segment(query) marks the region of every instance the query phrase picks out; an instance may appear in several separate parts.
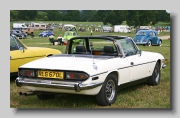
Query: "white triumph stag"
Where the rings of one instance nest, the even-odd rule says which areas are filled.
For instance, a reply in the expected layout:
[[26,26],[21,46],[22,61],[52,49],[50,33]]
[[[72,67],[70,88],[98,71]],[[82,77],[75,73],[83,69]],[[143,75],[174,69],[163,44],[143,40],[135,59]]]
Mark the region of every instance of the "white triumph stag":
[[[96,96],[97,104],[104,106],[113,104],[116,99],[118,91],[118,86],[124,85],[141,80],[147,80],[147,84],[153,86],[160,84],[161,69],[165,67],[164,58],[161,54],[153,52],[142,51],[137,47],[132,38],[128,37],[114,36],[85,36],[83,37],[74,37],[68,41],[66,49],[65,54],[54,55],[49,57],[47,57],[30,62],[20,67],[19,68],[19,75],[16,80],[16,85],[20,87],[24,87],[28,91],[18,93],[21,95],[28,95],[32,94],[37,95],[38,99],[44,100],[53,98],[59,93],[79,94],[88,95],[92,95]],[[78,39],[78,44],[76,43]]]

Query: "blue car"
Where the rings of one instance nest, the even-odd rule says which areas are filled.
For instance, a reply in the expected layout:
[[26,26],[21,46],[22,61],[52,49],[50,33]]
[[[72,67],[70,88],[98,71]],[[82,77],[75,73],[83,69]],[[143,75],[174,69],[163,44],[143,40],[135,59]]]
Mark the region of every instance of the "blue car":
[[145,45],[149,46],[154,45],[161,46],[162,45],[162,41],[159,37],[158,39],[158,32],[154,30],[148,29],[149,30],[145,29],[143,30],[139,30],[136,34],[136,35],[133,40],[134,40],[134,42],[138,45],[144,45],[145,47]]
[[50,31],[44,31],[40,33],[39,36],[40,37],[49,37],[50,35],[54,35],[54,32]]

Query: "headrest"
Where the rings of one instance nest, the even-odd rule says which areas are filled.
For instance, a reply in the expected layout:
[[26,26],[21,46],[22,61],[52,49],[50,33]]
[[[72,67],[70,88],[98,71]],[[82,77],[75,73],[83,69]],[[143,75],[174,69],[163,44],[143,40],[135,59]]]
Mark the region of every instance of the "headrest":
[[76,52],[86,52],[86,50],[85,46],[76,46]]
[[114,49],[113,46],[104,46],[104,52],[107,53],[114,53]]

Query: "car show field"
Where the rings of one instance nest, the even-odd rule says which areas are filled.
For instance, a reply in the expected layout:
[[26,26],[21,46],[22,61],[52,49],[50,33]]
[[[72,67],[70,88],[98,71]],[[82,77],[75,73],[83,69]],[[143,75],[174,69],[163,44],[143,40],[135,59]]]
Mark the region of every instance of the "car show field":
[[[11,77],[10,80],[10,107],[13,108],[170,108],[170,85],[171,81],[170,74],[170,32],[161,32],[158,34],[160,38],[161,36],[162,42],[162,46],[144,46],[138,45],[138,48],[143,51],[157,52],[163,55],[165,59],[166,68],[162,69],[161,74],[161,81],[159,85],[157,86],[149,86],[145,83],[141,83],[134,86],[132,86],[125,88],[118,87],[118,91],[117,96],[115,103],[110,106],[103,106],[103,107],[96,104],[96,100],[94,96],[85,95],[67,94],[58,94],[54,99],[50,99],[45,101],[38,100],[36,96],[27,96],[29,97],[21,96],[20,97],[19,92],[24,91],[24,89],[16,86],[15,81],[16,77]],[[66,45],[52,45],[49,41],[47,37],[38,37],[38,34],[42,32],[42,30],[34,30],[34,33],[35,37],[28,36],[26,39],[20,39],[26,46],[37,47],[46,47],[55,49],[59,50],[64,54],[66,50]],[[99,32],[93,32],[93,36],[105,35],[110,35],[129,36],[133,38],[134,38],[135,34],[135,32],[127,33],[117,33],[111,32],[113,33]],[[59,30],[58,26],[57,28],[54,29],[54,36],[57,38],[60,34],[64,34],[65,31]],[[76,31],[78,32],[78,36],[90,36],[90,32],[84,32]],[[61,63],[69,63],[65,61]],[[100,23],[96,23],[97,25]]]

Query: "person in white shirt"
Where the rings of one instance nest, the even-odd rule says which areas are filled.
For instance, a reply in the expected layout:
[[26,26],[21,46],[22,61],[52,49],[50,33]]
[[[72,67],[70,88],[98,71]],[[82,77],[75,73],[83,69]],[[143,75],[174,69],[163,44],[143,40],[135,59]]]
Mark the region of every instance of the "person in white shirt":
[[60,45],[63,45],[64,43],[64,41],[61,33],[58,38],[57,36],[57,40],[59,41]]

